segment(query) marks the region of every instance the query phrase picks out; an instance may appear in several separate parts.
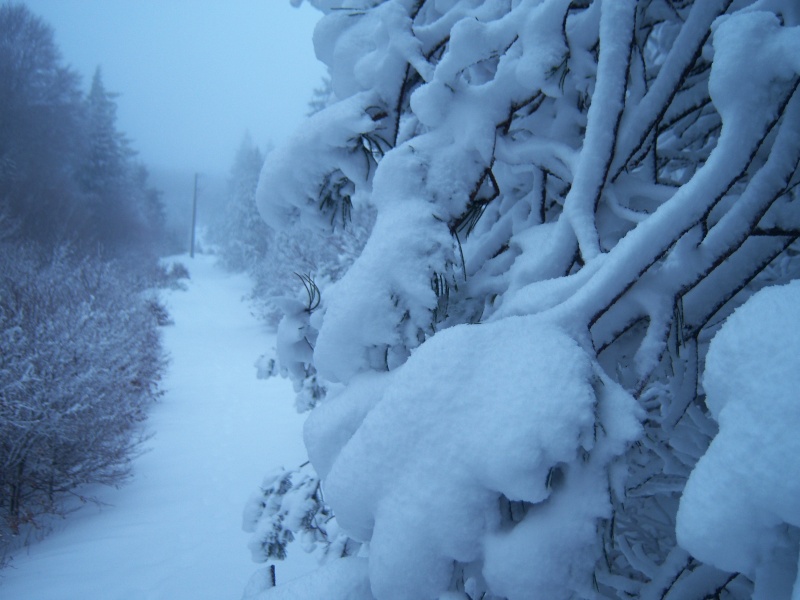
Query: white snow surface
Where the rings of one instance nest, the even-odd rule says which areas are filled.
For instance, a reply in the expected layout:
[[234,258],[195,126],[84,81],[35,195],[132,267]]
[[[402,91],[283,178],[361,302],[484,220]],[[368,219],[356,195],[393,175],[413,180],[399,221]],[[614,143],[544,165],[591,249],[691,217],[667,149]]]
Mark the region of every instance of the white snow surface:
[[[333,507],[339,523],[353,538],[369,543],[369,578],[373,595],[382,600],[434,598],[447,591],[455,561],[467,564],[486,558],[482,575],[511,600],[528,598],[531,589],[546,590],[549,598],[567,598],[591,588],[587,576],[598,557],[594,541],[596,521],[609,515],[607,466],[640,432],[634,400],[608,379],[598,383],[592,361],[574,340],[556,328],[528,316],[481,325],[459,325],[443,331],[417,348],[406,363],[390,373],[367,373],[353,379],[347,390],[317,406],[306,422],[305,437],[310,459],[324,481],[326,501]],[[532,505],[525,519],[512,532],[504,531],[498,506],[500,496]],[[575,535],[562,536],[565,526]]]
[[367,578],[367,560],[359,557],[349,557],[330,562],[306,577],[300,578],[281,586],[268,589],[265,594],[246,595],[243,600],[259,599],[278,600],[297,600],[302,598],[326,600],[374,600],[369,588],[369,582]]
[[[198,255],[194,259],[179,257],[192,273],[187,291],[168,291],[165,299],[176,324],[163,329],[163,341],[171,359],[163,385],[166,393],[151,410],[147,427],[154,435],[145,445],[148,451],[134,461],[134,478],[120,489],[91,489],[107,505],[100,508],[90,505],[67,517],[50,536],[15,555],[11,566],[0,573],[0,597],[4,600],[126,600],[239,599],[255,569],[247,546],[249,535],[241,530],[242,508],[266,471],[279,466],[294,468],[306,459],[301,437],[302,417],[295,412],[290,382],[280,379],[258,380],[253,363],[275,343],[241,300],[251,284],[245,276],[223,273],[212,256]],[[278,583],[286,582],[314,568],[316,561],[297,548],[286,562],[276,565]]]
[[681,502],[676,527],[679,544],[699,559],[725,570],[745,573],[756,581],[755,598],[775,600],[800,598],[800,581],[796,581],[800,524],[800,398],[799,340],[800,336],[800,280],[787,285],[766,289],[756,294],[730,317],[713,339],[707,356],[704,380],[708,407],[721,429],[689,477]]

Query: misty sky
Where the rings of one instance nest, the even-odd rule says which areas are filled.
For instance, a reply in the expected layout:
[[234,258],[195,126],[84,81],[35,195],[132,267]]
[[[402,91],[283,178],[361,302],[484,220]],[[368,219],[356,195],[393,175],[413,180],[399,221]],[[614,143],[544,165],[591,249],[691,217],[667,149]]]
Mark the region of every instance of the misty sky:
[[87,90],[96,66],[101,65],[107,90],[118,93],[118,126],[132,141],[143,163],[155,171],[227,173],[246,130],[260,147],[284,139],[304,117],[313,89],[319,85],[326,70],[314,57],[312,41],[313,27],[321,15],[307,5],[293,9],[288,0],[24,0],[29,8],[53,27],[65,62],[81,73]]

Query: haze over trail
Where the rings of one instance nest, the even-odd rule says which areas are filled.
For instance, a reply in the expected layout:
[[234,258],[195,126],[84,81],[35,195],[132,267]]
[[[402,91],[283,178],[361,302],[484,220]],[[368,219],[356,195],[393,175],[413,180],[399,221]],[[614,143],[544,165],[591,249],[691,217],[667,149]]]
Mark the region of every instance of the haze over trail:
[[53,27],[64,62],[79,72],[87,86],[96,67],[102,67],[108,89],[117,93],[119,126],[132,139],[141,159],[154,171],[158,169],[224,174],[244,133],[248,130],[260,146],[284,139],[303,120],[313,89],[320,85],[325,67],[316,60],[311,37],[320,15],[308,6],[293,8],[288,0],[239,0],[229,3],[188,0],[125,0],[103,1],[25,0],[27,7]]

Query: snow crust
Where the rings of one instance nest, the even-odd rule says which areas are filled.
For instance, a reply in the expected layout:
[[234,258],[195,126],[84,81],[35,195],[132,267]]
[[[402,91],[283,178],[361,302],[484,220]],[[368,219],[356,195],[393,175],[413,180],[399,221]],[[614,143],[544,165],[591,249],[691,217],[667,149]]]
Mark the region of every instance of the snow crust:
[[679,543],[696,557],[725,570],[745,573],[756,581],[756,598],[779,600],[800,598],[800,581],[796,581],[800,518],[800,411],[800,370],[798,363],[800,331],[800,280],[784,286],[764,289],[751,298],[731,315],[712,341],[708,352],[703,383],[707,394],[707,406],[719,425],[719,432],[689,477],[678,512],[677,531]]

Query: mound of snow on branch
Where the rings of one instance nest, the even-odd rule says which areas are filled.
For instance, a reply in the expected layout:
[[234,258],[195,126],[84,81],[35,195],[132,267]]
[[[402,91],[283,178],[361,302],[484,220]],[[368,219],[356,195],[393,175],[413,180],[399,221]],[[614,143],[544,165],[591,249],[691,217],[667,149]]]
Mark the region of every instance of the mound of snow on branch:
[[[433,598],[449,589],[455,561],[484,566],[464,575],[464,579],[483,577],[510,599],[529,597],[533,588],[553,598],[571,597],[575,592],[587,594],[598,549],[594,543],[597,519],[610,517],[607,465],[640,433],[633,399],[610,381],[601,381],[588,354],[571,338],[557,328],[531,318],[512,318],[482,326],[462,325],[445,330],[419,347],[405,364],[391,373],[361,375],[341,394],[320,404],[306,422],[305,437],[311,461],[324,480],[326,499],[349,534],[369,544],[369,579],[377,599]],[[505,502],[519,512],[505,524],[499,508]]]
[[756,580],[756,598],[776,600],[800,597],[800,582],[796,581],[800,519],[800,407],[800,370],[798,366],[800,331],[800,280],[784,286],[765,289],[755,295],[729,318],[714,338],[709,349],[704,380],[708,408],[719,424],[720,431],[690,476],[683,495],[677,521],[678,542],[696,557],[725,570],[744,573]]

